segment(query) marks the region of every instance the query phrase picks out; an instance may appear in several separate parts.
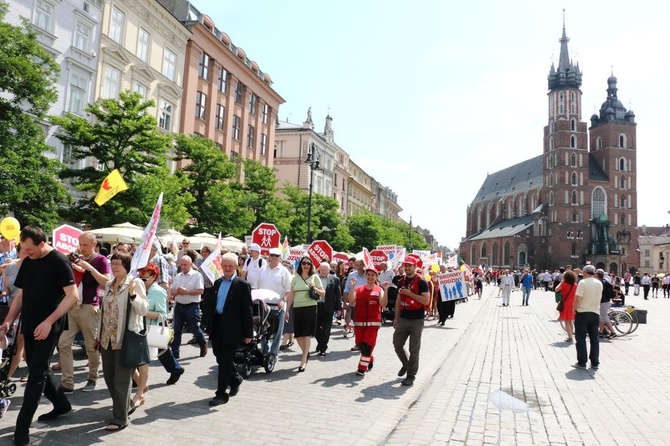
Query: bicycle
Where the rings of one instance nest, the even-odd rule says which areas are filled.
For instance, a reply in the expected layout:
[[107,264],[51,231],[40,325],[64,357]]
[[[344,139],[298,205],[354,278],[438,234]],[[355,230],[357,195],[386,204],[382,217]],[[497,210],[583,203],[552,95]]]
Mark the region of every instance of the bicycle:
[[[628,308],[624,309],[611,309],[608,313],[612,325],[617,332],[622,336],[629,334],[636,330],[639,323],[636,315],[634,315],[634,309]],[[567,332],[565,328],[565,321],[559,319],[559,323],[562,329]],[[635,322],[633,319],[635,316]]]

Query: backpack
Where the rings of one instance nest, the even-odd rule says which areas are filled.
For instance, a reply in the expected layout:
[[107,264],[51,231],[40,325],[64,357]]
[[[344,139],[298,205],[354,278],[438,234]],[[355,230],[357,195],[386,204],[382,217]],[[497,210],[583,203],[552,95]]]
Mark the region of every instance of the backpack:
[[[259,256],[258,263],[258,267],[261,268],[263,264],[263,259],[260,257]],[[246,261],[245,265],[246,265],[248,269],[248,267],[252,259],[253,258],[248,258]]]

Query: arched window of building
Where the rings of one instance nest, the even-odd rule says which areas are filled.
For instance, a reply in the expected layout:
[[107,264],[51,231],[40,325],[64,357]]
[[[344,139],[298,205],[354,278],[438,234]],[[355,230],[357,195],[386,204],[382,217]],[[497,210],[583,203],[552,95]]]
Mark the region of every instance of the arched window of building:
[[568,230],[567,233],[567,238],[570,239],[574,238],[573,236],[573,232],[572,230]]
[[498,244],[494,242],[492,246],[491,259],[491,264],[493,265],[497,265],[499,264],[498,259],[498,250],[499,252]]
[[576,172],[572,172],[571,177],[571,185],[576,186],[578,185],[578,178]]
[[502,263],[505,264],[509,265],[513,259],[511,256],[511,245],[509,241],[506,241],[504,245]]
[[572,214],[571,219],[572,223],[578,223],[578,215],[576,211],[573,211]]
[[596,149],[602,149],[603,145],[602,138],[600,137],[599,136],[596,140]]
[[626,159],[622,157],[622,158],[619,159],[618,166],[618,170],[622,171],[626,171]]
[[619,207],[622,208],[626,208],[626,196],[623,194],[622,194],[619,199]]
[[563,114],[565,111],[564,102],[565,104],[565,96],[563,92],[561,92],[559,96],[559,114]]
[[576,137],[575,135],[571,135],[570,140],[570,147],[572,148],[576,148]]
[[576,191],[574,189],[571,193],[571,204],[573,205],[577,205],[578,203],[578,196]]
[[553,137],[550,137],[549,140],[549,149],[550,151],[554,149],[554,142]]
[[577,232],[577,239],[583,239],[583,230],[579,229]]
[[535,194],[534,193],[531,197],[531,211],[533,211],[536,209],[537,205],[537,195]]
[[574,119],[571,119],[571,131],[576,131],[576,119],[572,118]]
[[549,205],[553,206],[554,204],[554,193],[555,192],[551,191],[549,193]]
[[619,224],[622,225],[626,225],[626,216],[625,214],[621,214],[619,220]]
[[626,136],[623,134],[622,133],[619,137],[619,147],[622,148],[626,148]]
[[577,157],[576,153],[572,153],[570,156],[570,166],[573,167],[577,167]]
[[507,204],[508,205],[507,210],[507,218],[514,218],[514,207],[515,209],[514,202],[514,198],[512,197]]
[[606,213],[606,195],[604,190],[600,187],[595,187],[592,193],[591,202],[591,219],[597,218]]
[[576,113],[576,102],[575,93],[573,92],[571,92],[570,97],[570,113]]
[[619,179],[619,188],[624,189],[626,188],[626,178],[623,176],[622,175]]
[[577,256],[577,243],[575,242],[573,242],[571,246],[571,255],[573,256]]
[[486,244],[487,243],[483,242],[481,248],[480,252],[480,256],[481,258],[485,258],[487,257],[487,253]]

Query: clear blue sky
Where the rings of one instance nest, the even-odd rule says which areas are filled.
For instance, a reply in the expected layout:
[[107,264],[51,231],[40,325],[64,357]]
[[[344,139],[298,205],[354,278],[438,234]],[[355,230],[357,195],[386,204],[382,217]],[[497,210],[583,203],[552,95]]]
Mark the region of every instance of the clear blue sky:
[[454,249],[465,234],[465,211],[488,174],[542,153],[542,131],[547,122],[547,77],[552,60],[557,62],[562,25],[562,8],[566,8],[566,24],[570,53],[583,70],[583,121],[587,120],[606,98],[606,81],[612,66],[618,79],[619,99],[636,113],[638,144],[638,225],[659,226],[670,222],[670,203],[664,194],[670,162],[662,129],[670,123],[667,80],[670,76],[667,48],[670,41],[670,2],[662,0],[639,2],[607,0],[549,2],[536,0],[482,1],[417,0],[413,1],[341,0],[335,2],[256,0],[238,2],[195,0],[194,4],[205,14],[272,77],[276,91],[287,101],[280,108],[279,119],[301,124],[311,105],[316,129],[322,131],[329,106],[337,143],[372,176],[395,191],[404,210],[401,216],[431,231],[440,243]]

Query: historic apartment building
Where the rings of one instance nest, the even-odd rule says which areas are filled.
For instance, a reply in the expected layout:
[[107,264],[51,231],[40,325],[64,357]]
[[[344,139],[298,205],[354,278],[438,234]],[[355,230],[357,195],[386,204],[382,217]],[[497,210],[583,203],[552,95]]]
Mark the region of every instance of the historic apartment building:
[[588,261],[601,268],[618,273],[639,268],[636,178],[636,126],[634,112],[626,109],[618,98],[617,78],[612,75],[607,80],[607,96],[599,111],[590,117],[590,126],[582,120],[581,84],[583,72],[569,59],[567,35],[563,26],[558,67],[551,66],[548,78],[548,123],[544,130],[542,154],[487,176],[467,210],[466,237],[460,245],[460,256],[469,263],[514,268],[526,265],[539,269],[552,269],[569,264],[582,266]]
[[190,2],[183,0],[157,0],[163,5],[191,31],[185,53],[184,89],[182,99],[183,107],[179,118],[181,132],[185,134],[197,134],[213,140],[222,151],[232,158],[240,157],[255,160],[268,167],[274,166],[272,153],[279,106],[285,102],[273,88],[270,75],[260,69],[259,65],[248,57],[243,49],[234,45],[228,35],[217,28],[212,19],[195,8]]
[[[280,187],[286,183],[296,185],[303,191],[309,191],[310,176],[313,175],[313,193],[335,198],[340,205],[340,213],[345,216],[364,211],[370,211],[394,220],[399,220],[398,214],[402,209],[397,203],[397,195],[389,188],[382,185],[351,159],[346,151],[336,144],[332,125],[333,119],[329,114],[326,118],[323,134],[315,131],[310,108],[302,125],[294,124],[287,121],[279,121],[277,129],[274,156],[275,175]],[[319,160],[319,166],[311,174],[310,167],[306,162],[309,153],[312,158]]]
[[[11,0],[9,4],[9,9],[6,19],[9,23],[20,26],[22,17],[27,19],[30,29],[36,33],[37,40],[48,53],[52,55],[60,67],[60,75],[55,87],[59,98],[48,111],[49,115],[62,116],[66,111],[85,117],[84,110],[87,104],[95,100],[96,94],[95,86],[98,69],[100,38],[104,2],[100,0]],[[81,162],[69,159],[69,149],[64,147],[55,136],[56,128],[45,121],[43,125],[47,144],[56,150],[45,154],[49,156],[55,156],[61,161],[73,166]]]

